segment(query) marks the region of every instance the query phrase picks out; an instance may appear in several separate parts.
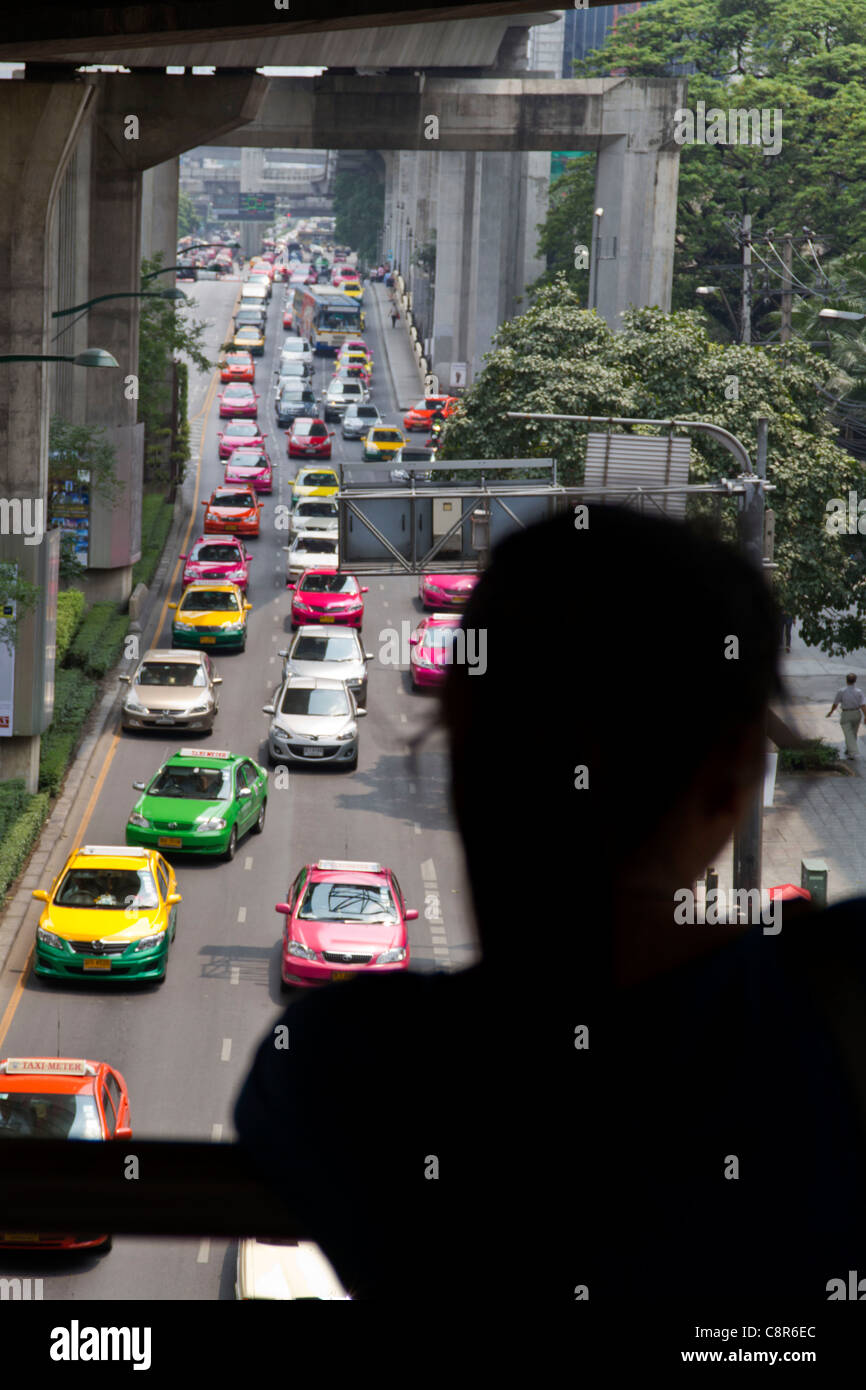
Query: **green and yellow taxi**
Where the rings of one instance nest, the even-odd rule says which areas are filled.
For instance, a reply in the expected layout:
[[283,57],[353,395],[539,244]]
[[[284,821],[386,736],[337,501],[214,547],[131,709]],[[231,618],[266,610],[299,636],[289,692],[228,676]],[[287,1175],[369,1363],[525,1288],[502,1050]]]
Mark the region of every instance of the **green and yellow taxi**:
[[208,646],[218,649],[231,649],[244,650],[247,636],[247,616],[252,607],[239,586],[233,582],[198,581],[188,584],[179,602],[168,604],[176,612],[172,627],[172,647],[177,648],[197,648]]
[[265,340],[263,331],[254,324],[246,324],[238,327],[232,340],[232,345],[235,350],[248,352],[254,356],[262,356],[264,352]]
[[239,840],[249,831],[260,834],[264,826],[267,798],[267,771],[251,758],[223,750],[183,747],[161,766],[150,782],[136,782],[132,785],[142,793],[129,816],[126,828],[127,844],[185,853],[220,855],[227,860],[233,859]]
[[292,487],[292,504],[293,508],[300,500],[311,498],[334,497],[339,491],[339,479],[335,469],[318,466],[299,468]]
[[155,847],[85,845],[74,850],[48,890],[34,889],[32,896],[45,904],[36,931],[34,973],[55,979],[163,980],[166,974],[168,951],[176,931],[177,906],[181,901],[174,870]]
[[366,460],[377,460],[390,457],[405,446],[407,441],[403,431],[393,426],[381,425],[372,427],[365,436],[364,443],[363,455]]

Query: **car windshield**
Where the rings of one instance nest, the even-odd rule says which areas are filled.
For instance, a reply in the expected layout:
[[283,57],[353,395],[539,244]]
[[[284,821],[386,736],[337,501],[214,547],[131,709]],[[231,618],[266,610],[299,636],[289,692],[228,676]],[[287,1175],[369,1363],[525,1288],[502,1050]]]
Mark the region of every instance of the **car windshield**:
[[357,923],[382,924],[395,924],[399,919],[390,890],[384,885],[367,885],[348,883],[334,883],[318,882],[308,886],[298,913],[298,918],[304,920],[329,921],[349,921]]
[[286,342],[281,350],[284,357],[291,355],[305,352],[307,349],[305,341],[300,339]]
[[303,536],[298,538],[295,547],[297,551],[306,553],[313,552],[319,554],[337,555],[337,542],[325,536]]
[[249,399],[253,394],[252,389],[248,384],[240,383],[226,385],[224,393],[226,399]]
[[287,404],[292,404],[302,401],[306,403],[313,403],[315,399],[313,392],[308,386],[304,385],[304,378],[298,377],[283,377],[280,382],[281,400]]
[[234,354],[229,354],[226,359],[227,366],[243,366],[245,367],[249,365],[249,360],[247,354],[238,353]]
[[178,612],[204,612],[213,611],[240,612],[240,607],[238,597],[234,592],[227,590],[198,590],[188,589],[179,606]]
[[258,450],[246,448],[242,448],[234,451],[229,461],[230,465],[252,466],[259,467],[266,467],[268,462],[267,458]]
[[222,493],[213,497],[211,505],[216,508],[232,508],[249,509],[255,507],[255,502],[251,494],[243,492]]
[[240,564],[244,561],[241,551],[236,547],[228,545],[207,544],[197,547],[190,556],[191,560],[199,562],[234,564]]
[[423,633],[420,645],[425,652],[435,655],[447,656],[450,652],[454,642],[455,634],[459,629],[458,624],[452,627],[446,626],[427,629]]
[[94,1096],[48,1093],[0,1092],[0,1139],[9,1137],[59,1139],[100,1140],[103,1136],[97,1105]]
[[207,683],[205,672],[199,662],[146,662],[140,667],[135,683],[141,686],[173,687],[204,687]]
[[284,693],[280,707],[280,712],[286,715],[331,717],[337,717],[351,713],[347,695],[342,690],[287,688]]
[[148,788],[148,795],[175,798],[211,801],[220,801],[229,799],[231,791],[230,769],[203,768],[187,766],[165,766]]
[[283,376],[293,376],[302,377],[306,375],[306,368],[304,362],[291,359],[281,358],[280,373]]
[[358,594],[358,584],[353,576],[336,573],[330,574],[308,574],[299,587],[300,592],[311,593]]
[[299,486],[337,486],[337,481],[336,477],[333,473],[325,471],[303,472],[298,480]]
[[114,909],[130,907],[145,909],[158,907],[158,897],[153,877],[149,870],[99,868],[89,867],[68,869],[54,898],[57,907]]
[[376,443],[389,442],[402,443],[403,437],[399,431],[395,430],[379,430],[377,429],[372,432],[372,440]]
[[256,437],[258,434],[258,427],[256,422],[240,420],[238,421],[231,421],[225,433],[227,436],[242,437]]
[[290,652],[290,659],[301,661],[322,661],[344,663],[360,661],[360,652],[353,637],[311,634],[297,636]]

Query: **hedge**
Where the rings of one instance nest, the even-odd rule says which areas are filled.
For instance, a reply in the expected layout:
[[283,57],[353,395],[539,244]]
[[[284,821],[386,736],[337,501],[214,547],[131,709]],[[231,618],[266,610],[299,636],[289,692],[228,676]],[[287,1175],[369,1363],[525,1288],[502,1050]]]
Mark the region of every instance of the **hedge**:
[[94,604],[86,614],[70,648],[68,656],[69,664],[80,667],[91,676],[101,677],[116,663],[120,656],[129,623],[128,615],[119,612],[116,603],[106,601]]
[[779,753],[778,769],[785,772],[798,771],[813,771],[841,769],[838,747],[828,744],[821,738],[803,740],[802,747],[781,749]]
[[0,783],[0,842],[5,837],[8,826],[14,822],[21,813],[27,802],[27,795],[24,778],[16,778]]
[[87,678],[81,670],[73,668],[57,671],[56,679],[54,717],[41,742],[39,787],[55,796],[58,792],[85,720],[93,704],[97,690],[96,684]]
[[85,598],[83,593],[75,588],[59,593],[57,603],[56,654],[56,667],[61,666],[66,656],[74,636],[80,624],[85,608]]
[[162,555],[173,520],[174,510],[173,504],[167,502],[162,494],[149,494],[143,498],[142,527],[142,555],[133,568],[132,582],[134,587],[139,583],[150,585]]
[[48,792],[40,792],[27,799],[27,804],[22,812],[7,829],[0,843],[0,907],[5,902],[8,889],[19,873],[36,841],[49,812],[50,798]]

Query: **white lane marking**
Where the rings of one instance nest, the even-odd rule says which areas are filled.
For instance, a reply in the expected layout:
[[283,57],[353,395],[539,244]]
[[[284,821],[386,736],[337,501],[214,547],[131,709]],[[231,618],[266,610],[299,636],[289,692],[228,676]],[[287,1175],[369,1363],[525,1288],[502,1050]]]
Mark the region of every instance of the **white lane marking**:
[[253,865],[253,856],[246,856],[244,863],[244,870],[248,871],[252,869]]
[[400,718],[401,722],[405,723],[409,721],[407,721],[407,716],[405,713],[401,713]]
[[197,1263],[206,1265],[209,1261],[210,1247],[210,1241],[207,1237],[201,1241],[197,1255]]
[[269,659],[269,664],[275,664],[276,658],[277,657],[273,656]]
[[383,592],[385,587],[384,584],[380,584],[379,587],[379,588]]
[[212,1127],[212,1142],[220,1142],[222,1138],[223,1126],[221,1123],[214,1123]]
[[232,966],[230,972],[230,984],[235,985],[239,984],[239,979],[240,973],[239,966]]
[[[420,870],[422,878],[425,882],[425,886],[429,884],[435,888],[437,880],[435,868],[432,858],[421,863]],[[410,784],[410,790],[414,790],[413,784]]]
[[238,910],[238,914],[237,919],[238,923],[243,923],[246,919],[246,906],[240,906]]
[[221,1057],[221,1061],[226,1062],[230,1061],[232,1042],[231,1038],[224,1038],[222,1044]]
[[275,614],[274,616],[273,614],[273,621],[276,623],[280,621],[280,616]]
[[420,825],[416,822],[414,825],[414,830],[417,835],[420,835],[422,832]]
[[386,608],[390,606],[389,605],[388,601],[383,601],[383,605],[382,606]]

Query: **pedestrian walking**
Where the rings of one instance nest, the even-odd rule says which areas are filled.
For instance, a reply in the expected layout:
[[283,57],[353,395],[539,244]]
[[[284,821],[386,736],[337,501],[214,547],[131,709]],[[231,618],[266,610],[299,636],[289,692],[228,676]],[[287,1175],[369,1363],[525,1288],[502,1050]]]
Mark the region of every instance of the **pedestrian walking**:
[[831,717],[837,706],[841,706],[840,721],[845,740],[846,750],[844,757],[852,759],[859,757],[857,749],[857,735],[862,713],[866,717],[866,696],[857,683],[856,673],[849,673],[846,677],[846,687],[837,691],[832,705],[827,717]]
[[782,614],[782,628],[783,640],[786,652],[790,653],[791,649],[793,618],[786,612]]
[[399,312],[395,307],[392,308],[390,313],[392,328],[396,327],[397,323],[399,320]]

